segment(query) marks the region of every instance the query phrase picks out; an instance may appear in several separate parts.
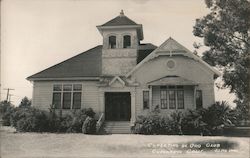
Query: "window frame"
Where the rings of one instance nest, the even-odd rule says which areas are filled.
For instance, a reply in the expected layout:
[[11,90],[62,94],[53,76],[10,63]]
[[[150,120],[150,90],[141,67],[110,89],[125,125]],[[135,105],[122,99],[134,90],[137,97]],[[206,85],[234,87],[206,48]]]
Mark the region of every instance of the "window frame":
[[[185,95],[184,86],[182,85],[167,85],[169,86],[165,85],[167,86],[160,86],[160,105],[161,109],[167,109],[174,110],[181,109],[185,109]],[[178,97],[178,92],[182,92],[183,96],[181,99],[182,99],[183,105],[182,107],[178,106],[180,105],[178,104],[180,99]],[[173,92],[174,98],[171,99],[170,96],[170,92]],[[174,106],[172,107],[170,107],[171,100],[174,102]],[[166,96],[163,99],[162,95],[163,97],[162,92],[164,92]],[[166,106],[162,106],[163,100],[165,105]]]
[[[115,35],[109,35],[108,38],[108,48],[111,49],[116,49],[117,47],[117,36]],[[114,37],[114,43],[115,41],[114,47],[112,47],[111,42],[111,38]]]
[[[151,109],[150,108],[150,97],[149,99],[150,95],[149,93],[151,92],[148,90],[143,90],[142,93],[142,98],[143,106],[143,110]],[[147,92],[148,93],[147,102],[148,106],[147,104],[147,108],[146,109],[144,103],[145,99],[144,97],[145,97],[144,93]]]
[[[168,99],[169,101],[168,96],[168,90],[166,88],[162,88],[161,90],[160,88],[160,105],[161,109],[168,109],[169,103]],[[161,94],[164,92],[166,94]],[[165,98],[162,97],[163,95],[164,97]],[[164,107],[163,105],[164,103]]]
[[[125,34],[127,35],[123,35],[123,48],[130,48],[132,47],[132,39],[131,35]],[[129,37],[129,45],[128,45],[125,47],[125,37]]]
[[[204,108],[203,107],[203,94],[202,90],[198,89],[197,91],[196,89],[195,97],[196,109]],[[197,94],[200,93],[200,99],[201,105],[198,106],[197,101],[198,97],[197,99]]]
[[[74,84],[68,83],[62,83],[58,84],[53,84],[52,91],[53,89],[52,94],[52,106],[54,103],[54,94],[59,93],[60,93],[60,108],[56,108],[55,106],[55,109],[70,110],[77,109],[81,109],[82,99],[82,93],[83,87],[81,83],[72,83]],[[80,107],[78,108],[74,108],[74,94],[76,93],[80,93]],[[70,108],[64,108],[64,99],[65,97],[63,96],[67,94],[65,93],[70,93]],[[71,85],[69,86],[71,86],[71,90],[68,90],[64,89],[64,87]],[[74,89],[74,85],[75,86],[77,85],[81,87],[80,90],[78,86],[78,89]],[[59,86],[62,88],[60,89],[55,89],[55,86]]]
[[[177,104],[176,102],[177,109],[184,109],[185,108],[184,95],[184,89],[177,89],[176,92],[176,96]],[[180,98],[180,99],[178,97],[178,92],[182,92],[182,96],[184,97]],[[183,104],[181,108],[179,105],[179,102],[180,100],[181,99]]]

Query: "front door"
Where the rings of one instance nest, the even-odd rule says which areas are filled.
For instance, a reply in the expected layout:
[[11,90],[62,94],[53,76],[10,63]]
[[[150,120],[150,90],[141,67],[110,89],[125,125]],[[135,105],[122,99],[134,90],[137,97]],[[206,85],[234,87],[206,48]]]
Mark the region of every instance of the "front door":
[[131,116],[131,102],[130,93],[128,92],[106,92],[105,95],[105,120],[110,121],[129,121]]

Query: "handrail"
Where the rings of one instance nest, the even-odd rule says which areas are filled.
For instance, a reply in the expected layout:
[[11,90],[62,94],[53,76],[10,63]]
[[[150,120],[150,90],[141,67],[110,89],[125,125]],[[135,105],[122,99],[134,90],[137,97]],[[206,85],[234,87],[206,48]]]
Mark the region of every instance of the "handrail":
[[101,114],[97,122],[96,127],[96,128],[97,133],[100,129],[104,121],[104,113],[101,113]]

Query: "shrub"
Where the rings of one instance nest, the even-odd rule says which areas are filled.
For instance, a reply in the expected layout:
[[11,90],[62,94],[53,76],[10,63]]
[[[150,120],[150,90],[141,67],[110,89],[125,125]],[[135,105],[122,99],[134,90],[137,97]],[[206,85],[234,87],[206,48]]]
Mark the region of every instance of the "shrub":
[[3,122],[2,122],[4,126],[10,126],[11,124],[10,120],[11,114],[14,109],[13,105],[12,107],[11,104],[9,102],[5,101],[1,102],[0,103],[0,115],[2,119]]
[[178,111],[174,111],[176,112],[171,113],[169,122],[167,122],[169,125],[169,132],[165,134],[179,134],[179,135],[183,134],[182,130],[182,126],[183,116],[182,112]]
[[61,117],[60,117],[59,121],[60,119],[59,129],[58,127],[57,132],[61,132],[65,133],[66,132],[70,132],[72,127],[72,121],[73,119],[71,115],[70,114],[66,114],[64,115]]
[[148,135],[155,134],[161,134],[170,133],[171,128],[170,130],[169,118],[165,116],[166,117],[161,116],[156,113],[151,113],[147,116],[138,116],[136,121],[134,127],[132,127],[132,132],[136,134],[144,134]]
[[[82,126],[87,117],[88,117],[87,113],[91,115],[89,116],[93,116],[93,118],[95,114],[91,108],[91,110],[86,110],[89,112],[86,113],[86,111],[84,108],[83,110],[77,111],[73,113],[72,122],[72,126],[70,130],[69,130],[70,132],[81,133],[82,131]],[[90,111],[91,111],[93,112],[91,113]]]
[[217,102],[208,108],[204,118],[206,119],[204,120],[207,124],[208,125],[208,129],[211,130],[211,134],[214,135],[221,134],[225,127],[234,126],[234,122],[236,122],[236,114],[229,106],[225,101],[221,101],[223,102]]
[[84,122],[82,128],[82,132],[85,134],[95,134],[96,132],[96,120],[95,119],[88,116]]
[[87,109],[83,109],[79,112],[86,115],[92,118],[94,118],[95,114],[95,113],[92,108],[85,108]]
[[31,100],[27,99],[29,98],[25,96],[21,101],[19,105],[19,107],[21,107],[26,108],[31,107]]
[[173,112],[169,117],[164,116],[160,116],[158,112],[153,111],[153,112],[146,116],[138,116],[134,127],[132,127],[132,132],[138,134],[174,134],[197,135],[221,135],[223,131],[224,127],[233,125],[236,119],[236,112],[230,109],[226,102],[217,102],[206,109],[190,110],[186,113],[182,113],[178,111]]
[[64,115],[60,115],[59,113],[59,117],[56,113],[55,110],[51,105],[49,116],[49,131],[54,132],[61,132],[66,133],[64,132],[71,133],[81,133],[82,131],[82,127],[84,122],[88,116],[94,117],[95,113],[91,108],[86,109],[76,110]]
[[233,126],[236,119],[234,110],[230,109],[228,104],[225,102],[216,102],[216,103],[212,105],[206,109],[190,110],[183,118],[182,125],[182,129],[184,134],[188,134],[213,135],[221,135],[224,129],[224,127],[229,126]]
[[[32,107],[23,107],[25,106],[15,108],[4,102],[1,102],[0,106],[0,110],[2,117],[3,121],[3,125],[10,125],[16,128],[17,131],[24,132],[63,132],[78,133],[82,132],[82,128],[85,120],[88,117],[94,118],[95,113],[92,108],[78,110],[71,112],[70,113],[65,115],[60,115],[62,114],[57,115],[56,110],[52,105],[49,109],[49,112],[36,109]],[[88,133],[89,131],[93,134],[93,128],[94,122],[92,119],[88,119],[90,120],[86,123],[86,129]]]
[[11,118],[12,118],[12,123],[16,130],[20,132],[47,132],[48,130],[47,126],[48,124],[48,120],[46,115],[44,111],[38,110],[34,108],[16,108],[16,109]]
[[153,112],[146,116],[138,116],[134,127],[132,127],[132,132],[136,134],[144,134],[149,135],[154,134],[158,135],[159,134],[170,134],[168,135],[175,134],[182,134],[181,127],[182,113],[178,111],[175,112],[170,115],[170,117],[166,116],[162,116],[157,112],[153,111]]
[[206,114],[207,110],[205,109],[200,109],[196,110],[190,110],[185,114],[183,116],[181,124],[181,127],[183,134],[190,135],[209,135],[212,133],[208,130],[207,125],[207,124],[204,118],[206,118]]

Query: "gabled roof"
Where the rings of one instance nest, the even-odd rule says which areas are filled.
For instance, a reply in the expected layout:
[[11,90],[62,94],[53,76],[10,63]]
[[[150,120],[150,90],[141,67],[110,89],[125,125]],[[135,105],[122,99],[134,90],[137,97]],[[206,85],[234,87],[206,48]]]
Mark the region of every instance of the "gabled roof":
[[190,51],[175,40],[170,37],[169,39],[168,39],[151,53],[138,64],[128,73],[127,72],[126,77],[128,77],[131,75],[140,67],[145,63],[148,61],[153,59],[159,56],[164,55],[172,56],[173,55],[181,55],[186,56],[195,60],[201,63],[215,74],[215,76],[220,76],[221,74],[219,71],[212,67],[200,58],[194,54]]
[[101,64],[101,59],[102,45],[99,45],[82,53],[62,62],[46,69],[33,75],[28,77],[27,79],[30,80],[42,79],[55,78],[65,78],[86,77],[99,77],[101,74],[101,69],[102,71]]

